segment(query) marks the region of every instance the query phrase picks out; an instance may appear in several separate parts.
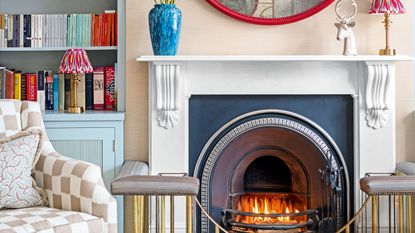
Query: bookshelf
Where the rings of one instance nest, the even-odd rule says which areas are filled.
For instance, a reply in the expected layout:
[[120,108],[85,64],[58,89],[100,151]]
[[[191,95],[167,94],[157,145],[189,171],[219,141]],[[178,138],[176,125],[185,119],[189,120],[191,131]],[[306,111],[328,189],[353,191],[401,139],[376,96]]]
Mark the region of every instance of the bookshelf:
[[[86,49],[93,66],[105,66],[118,63],[118,74],[116,78],[117,96],[117,111],[87,111],[81,114],[72,114],[54,111],[45,111],[43,116],[48,136],[56,150],[66,156],[87,161],[97,164],[101,167],[105,183],[108,189],[110,183],[115,177],[124,160],[124,135],[125,103],[125,56],[126,0],[20,0],[0,0],[0,14],[79,14],[102,13],[106,10],[116,10],[118,14],[118,46],[82,47]],[[0,48],[0,65],[27,72],[34,72],[38,70],[52,70],[57,73],[60,61],[68,47],[55,47],[51,48]],[[118,232],[123,232],[123,197],[116,197],[118,205]]]

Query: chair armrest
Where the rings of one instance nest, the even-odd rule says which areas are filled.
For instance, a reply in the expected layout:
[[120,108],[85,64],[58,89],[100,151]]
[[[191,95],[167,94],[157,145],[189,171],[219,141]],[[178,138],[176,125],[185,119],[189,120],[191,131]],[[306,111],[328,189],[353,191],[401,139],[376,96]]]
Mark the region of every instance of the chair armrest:
[[49,207],[54,208],[71,211],[77,211],[93,215],[104,219],[105,226],[105,232],[110,232],[112,233],[117,231],[117,210],[116,201],[106,189],[101,175],[101,171],[98,166],[79,160],[71,159],[53,151],[48,154],[41,154],[41,155],[35,167],[34,175],[37,185],[45,190],[49,203]]

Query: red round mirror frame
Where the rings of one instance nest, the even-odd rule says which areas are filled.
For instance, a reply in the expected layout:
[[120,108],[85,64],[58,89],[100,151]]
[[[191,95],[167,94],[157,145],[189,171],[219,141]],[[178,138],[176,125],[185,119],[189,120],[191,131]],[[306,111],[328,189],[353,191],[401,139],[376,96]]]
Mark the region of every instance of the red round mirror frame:
[[279,25],[293,23],[307,18],[321,11],[332,3],[335,1],[333,0],[324,0],[317,5],[301,13],[294,15],[286,17],[276,18],[265,18],[255,17],[243,14],[236,12],[220,3],[218,0],[207,0],[209,3],[220,11],[236,19],[246,22],[255,24],[266,25]]

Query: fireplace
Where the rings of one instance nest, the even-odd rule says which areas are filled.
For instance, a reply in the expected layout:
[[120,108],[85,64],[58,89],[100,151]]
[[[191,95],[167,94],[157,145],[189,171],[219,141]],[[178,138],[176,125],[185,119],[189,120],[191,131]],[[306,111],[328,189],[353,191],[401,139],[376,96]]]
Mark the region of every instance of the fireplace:
[[[305,131],[316,134],[314,147],[323,152],[319,155],[321,159],[319,168],[330,174],[333,170],[339,173],[341,187],[333,190],[339,200],[336,205],[336,211],[342,210],[350,217],[361,204],[360,195],[357,180],[367,172],[393,172],[395,168],[395,113],[394,62],[412,59],[405,56],[382,57],[378,56],[175,56],[168,57],[143,56],[136,59],[140,62],[149,62],[149,161],[150,171],[153,175],[164,172],[187,172],[199,177],[203,185],[208,180],[219,179],[213,175],[222,170],[218,169],[223,163],[216,163],[210,155],[213,149],[224,136],[238,125],[255,120],[244,115],[255,111],[276,110],[281,114],[271,114],[274,121],[282,118],[287,119],[282,112],[295,113],[287,116],[294,124],[304,126]],[[291,170],[291,185],[287,177],[265,187],[258,187],[244,177],[240,183],[232,183],[229,179],[230,173],[220,182],[228,184],[224,189],[212,191],[210,186],[200,190],[200,198],[209,209],[209,213],[218,221],[222,222],[224,209],[238,211],[238,202],[252,200],[252,195],[257,195],[257,209],[265,211],[264,202],[279,195],[296,195],[292,190],[300,183],[292,178],[297,175]],[[310,181],[314,179],[313,169],[307,168],[309,196],[305,195],[306,209],[312,212],[317,210],[319,215],[327,213],[334,205],[330,203],[330,209],[325,199],[321,204],[322,189],[315,193],[313,187],[320,187]],[[279,155],[286,151],[288,155],[299,156],[299,154],[280,146],[271,144],[269,148],[262,148],[256,152],[269,151],[256,158],[271,157],[284,161]],[[199,211],[194,214],[195,220],[195,232],[214,233],[214,225],[205,223]],[[184,210],[179,207],[176,211],[184,214],[175,217],[176,232],[184,232],[185,224]],[[249,165],[257,160],[252,157],[251,161],[245,163],[245,167],[239,171],[243,177]],[[212,164],[212,170],[203,177],[204,165]],[[343,220],[337,212],[333,214],[336,224]],[[197,101],[202,96],[210,96],[212,101]],[[194,115],[195,109],[202,113],[203,117],[199,118]],[[285,127],[273,125],[272,129],[281,131]],[[214,206],[210,201],[213,193],[217,199]],[[219,195],[219,191],[230,190],[231,186],[234,191]],[[284,213],[281,219],[295,218]],[[233,220],[244,223],[243,217],[237,217]],[[296,215],[295,206],[293,211],[289,209],[290,215]],[[326,100],[317,100],[319,96],[325,96]],[[155,230],[154,220],[150,229]],[[227,104],[222,103],[224,99],[228,99]],[[238,96],[239,100],[235,101],[234,96]],[[299,164],[311,165],[300,161]],[[229,121],[237,125],[228,125]],[[285,129],[292,132],[297,129]],[[320,170],[315,176],[321,176]],[[303,135],[310,135],[304,132],[299,133]],[[292,165],[286,163],[290,170]],[[233,108],[237,105],[245,107]],[[331,98],[339,100],[333,102]],[[235,194],[231,198],[228,194]],[[347,111],[340,109],[346,107]]]
[[[261,109],[239,115],[218,129],[206,142],[198,157],[193,174],[201,179],[201,201],[203,206],[213,217],[216,221],[229,230],[241,232],[252,232],[260,230],[288,230],[295,232],[316,231],[322,219],[331,224],[331,232],[344,224],[348,217],[351,189],[349,183],[351,178],[348,173],[348,167],[342,153],[335,142],[323,128],[304,116],[290,111],[278,109]],[[247,98],[253,99],[252,106],[262,103],[268,103],[270,107],[276,107],[281,100],[286,98],[293,110],[302,108],[303,101],[311,103],[315,101],[321,102],[320,106],[336,104],[343,107],[326,110],[326,115],[335,115],[341,112],[346,116],[352,114],[350,106],[350,97],[336,96],[200,96],[190,101],[191,124],[199,116],[203,118],[205,110],[211,112],[210,120],[213,124],[215,118],[227,113],[220,106],[232,103],[225,108],[231,112],[237,109],[242,112],[251,105],[243,100]],[[198,215],[200,218],[201,232],[213,232],[214,227],[204,215]],[[223,103],[210,105],[212,109],[206,108],[200,113],[198,108],[193,109],[194,104],[203,106],[203,102],[210,102],[213,98]],[[348,131],[344,131],[343,140],[347,140]],[[343,123],[343,119],[338,119],[338,123]],[[197,134],[191,132],[190,138]]]

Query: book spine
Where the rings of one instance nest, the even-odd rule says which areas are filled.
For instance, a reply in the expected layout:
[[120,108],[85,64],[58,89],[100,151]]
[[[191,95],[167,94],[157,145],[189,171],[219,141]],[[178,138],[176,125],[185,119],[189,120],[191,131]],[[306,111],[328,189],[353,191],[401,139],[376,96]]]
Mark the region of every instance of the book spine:
[[21,100],[21,72],[15,72],[14,77],[14,99]]
[[105,101],[104,99],[105,106],[105,110],[113,110],[114,106],[115,83],[115,68],[113,67],[105,67],[104,82]]
[[94,95],[93,100],[94,101],[93,108],[95,110],[104,110],[104,68],[102,67],[97,67],[94,69],[93,80]]
[[85,100],[86,110],[93,110],[94,101],[94,97],[93,80],[93,75],[92,73],[89,73],[85,74]]
[[63,74],[59,74],[59,84],[58,99],[59,105],[58,110],[60,111],[64,111],[65,109],[65,75]]
[[19,18],[20,21],[19,26],[20,26],[19,29],[19,47],[24,47],[24,15],[20,15]]
[[27,80],[26,84],[27,90],[26,89],[27,99],[29,101],[37,101],[37,88],[38,84],[37,79],[37,75],[35,74],[28,74],[27,76]]
[[65,74],[64,77],[64,82],[65,94],[65,98],[64,100],[65,106],[64,110],[67,110],[70,106],[70,100],[71,94],[70,96],[71,88],[71,75],[69,74]]
[[0,98],[3,99],[5,98],[5,85],[4,87],[6,76],[6,70],[0,70]]
[[53,110],[59,110],[59,74],[58,76],[57,74],[53,76],[53,108],[54,106]]
[[46,79],[46,84],[45,88],[46,96],[45,107],[46,105],[46,110],[53,110],[54,108],[53,106],[54,102],[54,98],[53,93],[54,95],[53,85],[53,81],[54,81],[52,76],[47,76]]
[[5,98],[8,99],[13,99],[14,97],[14,72],[6,72],[6,79],[5,88]]
[[78,82],[77,89],[77,105],[82,109],[80,110],[85,111],[86,107],[85,94],[85,74],[81,74],[79,75],[80,81]]
[[38,83],[37,90],[37,102],[39,103],[41,110],[45,110],[45,75],[45,71],[38,71],[37,74],[37,79]]
[[21,81],[21,100],[23,101],[27,100],[27,76],[30,74],[22,74]]

